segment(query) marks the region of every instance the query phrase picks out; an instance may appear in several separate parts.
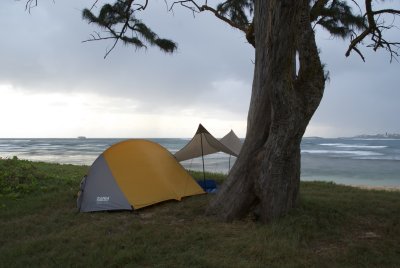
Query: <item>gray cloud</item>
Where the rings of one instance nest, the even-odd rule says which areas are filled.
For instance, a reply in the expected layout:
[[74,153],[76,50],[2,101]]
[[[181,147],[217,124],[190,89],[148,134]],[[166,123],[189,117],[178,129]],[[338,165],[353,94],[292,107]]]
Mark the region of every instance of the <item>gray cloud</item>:
[[[24,1],[0,1],[0,16],[3,37],[0,46],[0,84],[11,84],[15,87],[25,90],[48,92],[92,92],[106,96],[115,96],[130,99],[136,104],[136,111],[146,113],[162,113],[192,109],[204,113],[204,116],[215,116],[221,119],[246,118],[250,95],[253,70],[254,50],[246,41],[241,33],[220,22],[210,15],[202,14],[194,18],[190,12],[181,8],[176,8],[174,15],[168,13],[163,0],[153,0],[143,18],[162,37],[170,38],[179,43],[179,50],[173,55],[167,55],[154,48],[136,51],[132,48],[120,45],[104,60],[105,50],[112,44],[104,42],[82,43],[95,30],[100,30],[81,20],[81,10],[89,3],[77,0],[68,1],[40,1],[40,6],[34,9],[30,15],[24,11]],[[311,123],[317,125],[329,125],[336,129],[335,135],[354,134],[358,132],[381,132],[387,130],[400,132],[400,126],[398,116],[400,109],[397,103],[399,99],[400,67],[398,63],[388,64],[389,59],[386,53],[372,53],[366,48],[367,63],[363,63],[356,54],[345,59],[346,42],[338,40],[329,40],[328,35],[318,32],[318,44],[321,49],[321,57],[331,75],[331,82],[327,84],[326,93],[320,107]]]
[[247,82],[251,81],[253,52],[241,34],[218,22],[211,16],[199,16],[194,19],[189,11],[177,8],[174,16],[167,12],[163,1],[152,1],[145,20],[155,31],[179,43],[179,51],[173,55],[167,55],[154,48],[137,51],[119,44],[106,60],[102,58],[111,43],[104,42],[82,43],[97,28],[93,28],[80,19],[81,10],[84,6],[78,0],[67,3],[60,1],[53,5],[44,2],[29,15],[24,12],[22,3],[2,3],[3,19],[8,22],[5,35],[14,37],[7,40],[2,51],[9,51],[3,57],[3,63],[0,67],[0,81],[13,84],[18,87],[40,91],[91,91],[106,95],[114,95],[141,100],[143,108],[154,107],[161,101],[169,103],[169,107],[189,105],[195,91],[200,96],[205,96],[204,101],[209,100],[213,93],[212,82],[230,78],[242,79]]
[[[362,133],[400,132],[400,118],[399,120],[400,106],[398,102],[400,99],[400,64],[394,60],[391,64],[389,55],[386,51],[382,51],[373,52],[372,49],[363,47],[362,50],[366,59],[364,63],[357,54],[353,53],[347,58],[344,55],[348,46],[348,41],[336,40],[330,40],[326,34],[320,34],[318,40],[318,44],[321,49],[321,58],[323,62],[327,64],[326,68],[330,73],[330,80],[326,85],[325,94],[320,106],[313,118],[311,124],[329,125],[335,131],[329,136],[337,136],[356,135]],[[390,39],[395,40],[399,38],[391,34]]]

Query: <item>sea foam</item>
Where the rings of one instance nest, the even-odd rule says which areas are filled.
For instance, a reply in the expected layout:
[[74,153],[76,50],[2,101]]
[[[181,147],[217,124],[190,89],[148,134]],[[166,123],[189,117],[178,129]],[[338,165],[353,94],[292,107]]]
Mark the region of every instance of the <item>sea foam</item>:
[[302,153],[317,154],[341,154],[359,156],[379,156],[384,154],[370,151],[360,151],[354,150],[356,151],[336,150],[301,150]]
[[323,143],[318,145],[325,146],[329,146],[341,148],[358,148],[363,149],[361,148],[370,149],[381,149],[389,147],[387,146],[382,146],[368,145],[352,144],[334,143]]

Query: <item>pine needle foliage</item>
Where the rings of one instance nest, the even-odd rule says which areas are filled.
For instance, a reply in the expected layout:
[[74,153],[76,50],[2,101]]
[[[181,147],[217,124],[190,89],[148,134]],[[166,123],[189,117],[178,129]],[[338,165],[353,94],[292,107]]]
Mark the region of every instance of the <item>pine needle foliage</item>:
[[[365,18],[359,14],[355,14],[346,0],[311,0],[310,5],[311,9],[310,14],[311,21],[325,29],[333,36],[345,39],[351,37],[355,31],[364,30],[366,27]],[[235,24],[244,29],[253,29],[253,24],[252,26],[254,11],[254,0],[229,0],[217,5],[217,10],[219,14],[227,18]],[[245,34],[252,34],[254,33],[249,31]],[[252,38],[247,36],[248,40]]]
[[98,26],[105,31],[106,36],[103,36],[98,33],[85,41],[92,41],[113,39],[115,43],[108,53],[113,49],[118,41],[122,41],[125,45],[131,45],[138,49],[143,48],[147,48],[147,45],[158,47],[162,51],[168,53],[174,52],[177,48],[177,44],[170,40],[161,38],[154,32],[143,22],[136,18],[136,13],[144,10],[146,6],[134,3],[134,0],[119,0],[112,4],[104,4],[101,8],[97,16],[93,13],[91,9],[84,9],[82,13],[83,19]]
[[353,34],[355,30],[362,30],[366,28],[365,19],[364,17],[360,15],[354,14],[351,7],[347,3],[347,1],[337,0],[315,0],[313,4],[310,13],[311,20],[329,32],[331,35],[345,39],[349,37]]
[[[366,10],[362,11],[357,0],[309,0],[310,8],[310,18],[315,27],[320,26],[334,37],[351,40],[346,56],[354,50],[364,59],[357,47],[367,36],[371,37],[374,50],[378,48],[386,48],[393,57],[399,55],[393,48],[400,48],[400,42],[390,42],[382,38],[383,31],[393,28],[394,24],[387,23],[380,16],[390,14],[394,17],[400,16],[400,10],[391,9],[373,10],[371,6],[371,0],[366,1]],[[173,53],[177,48],[177,44],[171,40],[161,38],[147,26],[144,22],[137,18],[138,12],[144,11],[150,2],[149,0],[109,0],[104,2],[97,16],[92,11],[95,5],[89,9],[85,9],[82,14],[84,19],[99,26],[105,32],[92,34],[90,39],[83,41],[114,40],[114,44],[108,51],[106,56],[111,52],[119,41],[127,45],[131,45],[138,49],[150,46],[157,47],[167,53]],[[165,0],[166,5],[171,4],[170,11],[175,4],[188,8],[193,14],[205,11],[213,13],[219,19],[244,33],[249,43],[255,47],[254,25],[253,21],[254,15],[254,0],[237,0],[213,1],[214,7],[208,5],[208,0]],[[352,6],[358,7],[359,12],[353,10]]]
[[242,26],[248,26],[252,21],[252,17],[254,10],[254,0],[229,0],[231,1],[226,1],[222,3],[221,3],[217,6],[217,10],[221,15],[226,16],[232,21],[236,24]]
[[[363,16],[355,14],[352,9],[345,0],[313,0],[310,2],[311,8],[310,15],[312,23],[314,22],[322,27],[334,36],[345,38],[349,37],[354,30],[362,30],[366,28],[365,19]],[[243,26],[247,26],[252,23],[254,10],[254,0],[229,0],[217,5],[217,10],[219,14],[227,17],[237,25]]]

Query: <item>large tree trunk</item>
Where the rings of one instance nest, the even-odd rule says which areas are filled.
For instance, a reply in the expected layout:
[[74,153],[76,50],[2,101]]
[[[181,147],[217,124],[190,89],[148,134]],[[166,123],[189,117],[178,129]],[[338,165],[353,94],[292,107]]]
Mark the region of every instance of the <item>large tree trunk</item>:
[[[247,135],[241,152],[226,181],[217,195],[212,201],[206,213],[218,216],[224,220],[229,221],[242,218],[251,212],[257,210],[262,221],[267,222],[285,214],[296,205],[298,198],[300,175],[300,142],[309,121],[317,108],[322,97],[324,86],[324,78],[323,69],[319,59],[314,36],[309,17],[309,0],[256,0],[254,22],[256,46],[256,60],[251,100],[248,118]],[[294,60],[296,56],[298,50],[300,67],[297,77],[292,75],[295,71]]]

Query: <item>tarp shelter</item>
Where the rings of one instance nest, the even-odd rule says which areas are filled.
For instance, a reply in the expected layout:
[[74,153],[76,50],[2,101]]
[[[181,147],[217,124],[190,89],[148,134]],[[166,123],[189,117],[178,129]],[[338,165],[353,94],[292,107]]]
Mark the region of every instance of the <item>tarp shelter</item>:
[[170,152],[159,144],[150,141],[137,139],[138,140],[128,140],[115,144],[102,153],[94,162],[90,169],[86,178],[82,181],[80,194],[77,201],[78,209],[82,212],[106,210],[126,210],[139,209],[160,202],[173,199],[179,200],[183,197],[205,193],[202,189],[180,164],[176,160]]
[[179,151],[175,153],[175,156],[178,161],[182,161],[199,157],[202,156],[203,172],[203,181],[202,186],[205,191],[209,192],[207,181],[205,177],[204,159],[204,155],[212,154],[218,152],[222,152],[226,153],[230,155],[239,156],[235,152],[230,149],[213,136],[200,124],[194,137],[190,140],[188,144]]
[[240,152],[242,147],[242,143],[241,141],[233,131],[232,129],[231,131],[222,138],[221,137],[220,142],[236,154],[236,156],[238,156]]
[[[231,131],[222,138],[220,140],[221,143],[223,144],[232,151],[239,155],[240,152],[242,147],[242,143],[241,141],[233,131],[232,129]],[[229,168],[230,170],[231,162],[231,154],[229,157]]]
[[230,149],[213,136],[200,124],[194,136],[182,149],[175,153],[175,157],[179,162],[182,161],[199,157],[206,155],[211,154],[218,152],[224,152],[231,155],[238,156],[235,152]]

